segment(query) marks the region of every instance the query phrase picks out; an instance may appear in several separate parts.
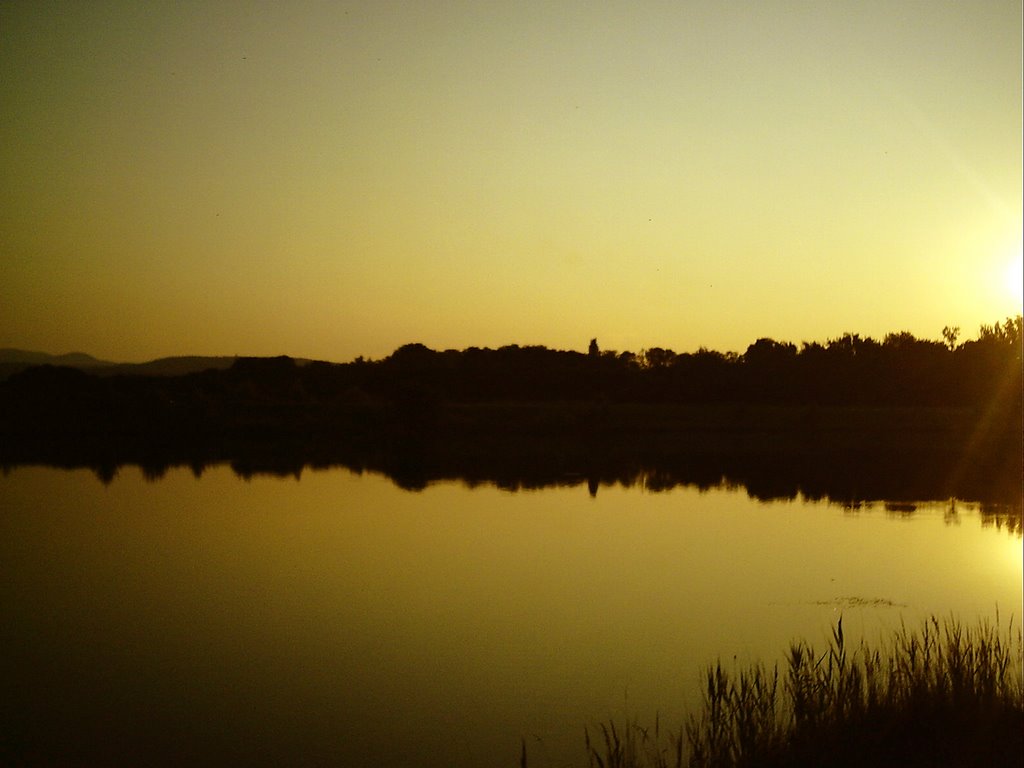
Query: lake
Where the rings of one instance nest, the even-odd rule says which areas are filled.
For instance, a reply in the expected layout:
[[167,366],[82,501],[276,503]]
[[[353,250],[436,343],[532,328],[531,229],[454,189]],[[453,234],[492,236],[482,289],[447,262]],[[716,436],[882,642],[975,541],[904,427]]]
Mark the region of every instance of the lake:
[[716,661],[776,661],[796,636],[823,645],[840,615],[848,634],[876,637],[929,615],[1021,621],[1022,561],[1020,509],[963,501],[835,503],[801,497],[762,502],[739,487],[678,486],[656,492],[654,483],[596,484],[570,476],[561,485],[511,492],[486,483],[437,482],[406,491],[381,474],[337,468],[302,471],[293,477],[239,476],[226,464],[198,472],[173,467],[156,480],[125,466],[106,484],[91,471],[22,466],[0,476],[0,536],[4,761],[34,764],[516,766],[524,738],[531,766],[584,765],[583,729],[608,718],[628,716],[678,727],[686,709],[699,703],[701,668]]

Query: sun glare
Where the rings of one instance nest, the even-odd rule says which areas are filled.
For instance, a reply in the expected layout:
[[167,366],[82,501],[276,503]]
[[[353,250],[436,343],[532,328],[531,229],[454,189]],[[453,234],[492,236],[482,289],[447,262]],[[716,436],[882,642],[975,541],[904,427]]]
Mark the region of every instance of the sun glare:
[[1010,258],[1005,267],[1004,276],[1005,283],[1004,287],[1008,295],[1013,298],[1020,305],[1024,300],[1024,258],[1018,249],[1018,252]]

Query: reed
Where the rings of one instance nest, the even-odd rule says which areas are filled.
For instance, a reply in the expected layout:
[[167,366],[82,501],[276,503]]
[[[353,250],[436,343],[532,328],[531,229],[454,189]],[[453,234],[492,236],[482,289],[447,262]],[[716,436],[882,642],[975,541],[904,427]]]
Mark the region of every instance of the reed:
[[743,768],[749,765],[770,768],[801,768],[812,766],[1019,766],[1024,763],[1024,679],[1022,675],[1022,632],[1011,620],[1005,631],[987,619],[969,627],[952,617],[941,621],[933,616],[912,630],[905,625],[877,643],[847,643],[840,618],[823,652],[802,640],[791,643],[782,669],[756,664],[729,672],[719,662],[704,672],[703,707],[676,732],[663,732],[657,719],[653,731],[633,722],[601,724],[600,739],[585,731],[585,746],[590,768]]
[[651,766],[655,768],[681,768],[683,763],[684,739],[682,730],[662,736],[660,725],[660,718],[656,716],[653,730],[639,725],[635,720],[626,722],[620,733],[613,722],[600,724],[601,740],[593,743],[586,727],[584,733],[589,768],[631,768],[635,766]]

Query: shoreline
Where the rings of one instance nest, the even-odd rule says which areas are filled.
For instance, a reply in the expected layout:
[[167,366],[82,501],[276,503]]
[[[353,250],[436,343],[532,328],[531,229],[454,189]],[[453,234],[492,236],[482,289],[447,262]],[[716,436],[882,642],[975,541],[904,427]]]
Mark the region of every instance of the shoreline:
[[198,475],[207,464],[230,463],[240,475],[267,474],[294,475],[306,467],[338,466],[384,473],[404,488],[417,489],[444,478],[493,483],[506,488],[555,486],[575,477],[592,488],[643,477],[653,486],[738,484],[760,498],[792,497],[796,492],[851,502],[884,499],[899,501],[954,498],[1021,505],[1022,440],[1008,413],[994,420],[970,408],[728,405],[711,406],[578,402],[540,403],[433,404],[412,410],[393,405],[371,404],[324,408],[269,404],[201,418],[185,415],[176,420],[141,418],[131,422],[85,421],[17,431],[0,426],[0,465],[39,464],[91,468],[111,478],[119,465],[137,464],[155,479],[172,466],[187,465]]

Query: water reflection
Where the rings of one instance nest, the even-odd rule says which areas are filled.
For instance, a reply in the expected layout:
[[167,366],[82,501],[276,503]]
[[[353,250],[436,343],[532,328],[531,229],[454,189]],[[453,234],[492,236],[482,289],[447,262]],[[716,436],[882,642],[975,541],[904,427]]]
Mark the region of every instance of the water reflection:
[[818,642],[842,612],[847,632],[872,634],[923,614],[973,616],[1020,610],[1020,542],[995,530],[1007,520],[992,514],[990,526],[953,523],[986,515],[983,503],[904,501],[829,505],[802,497],[765,502],[738,491],[681,482],[670,471],[622,475],[631,485],[599,475],[563,475],[544,491],[507,493],[494,480],[432,481],[419,493],[407,493],[377,471],[319,470],[306,463],[276,478],[247,464],[243,482],[237,467],[204,462],[161,472],[123,467],[104,485],[90,472],[17,467],[0,480],[0,550],[4,648],[0,671],[11,706],[0,712],[10,764],[32,750],[56,764],[514,765],[523,736],[530,740],[530,765],[580,764],[582,725],[624,713],[675,724],[698,697],[699,669],[716,658],[773,657],[796,635]]
[[[67,453],[41,456],[23,462],[66,468],[90,468],[105,485],[114,481],[122,467],[137,465],[146,481],[157,482],[175,467],[186,467],[198,479],[212,468],[227,465],[238,477],[248,480],[261,476],[301,480],[304,472],[337,468],[383,475],[402,490],[419,492],[433,484],[455,481],[470,489],[488,486],[511,492],[546,489],[585,487],[591,497],[611,488],[638,489],[651,494],[681,489],[743,489],[752,500],[767,501],[803,499],[829,501],[853,510],[883,498],[886,513],[895,517],[913,515],[922,501],[946,504],[950,523],[956,520],[958,499],[976,503],[983,523],[1021,535],[1022,500],[1020,462],[1011,454],[999,460],[970,465],[942,452],[838,452],[833,450],[814,453],[706,453],[674,445],[673,450],[643,449],[637,445],[580,447],[579,443],[493,446],[474,451],[445,444],[413,441],[383,449],[331,448],[320,445],[248,445],[194,455],[130,454],[98,458]],[[5,472],[19,464],[8,463]]]

